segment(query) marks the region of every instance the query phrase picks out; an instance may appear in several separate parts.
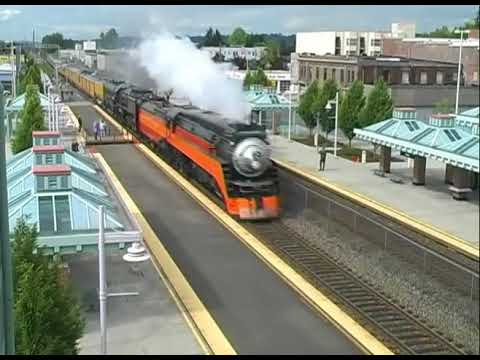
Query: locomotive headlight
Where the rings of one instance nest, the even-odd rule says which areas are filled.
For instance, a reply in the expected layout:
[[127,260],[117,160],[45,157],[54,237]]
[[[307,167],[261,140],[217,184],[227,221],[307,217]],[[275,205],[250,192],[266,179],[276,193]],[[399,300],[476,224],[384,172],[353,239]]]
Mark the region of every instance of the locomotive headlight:
[[262,175],[271,165],[270,156],[270,150],[265,142],[258,138],[248,138],[241,141],[234,150],[232,160],[234,167],[241,175],[248,177],[254,177]]

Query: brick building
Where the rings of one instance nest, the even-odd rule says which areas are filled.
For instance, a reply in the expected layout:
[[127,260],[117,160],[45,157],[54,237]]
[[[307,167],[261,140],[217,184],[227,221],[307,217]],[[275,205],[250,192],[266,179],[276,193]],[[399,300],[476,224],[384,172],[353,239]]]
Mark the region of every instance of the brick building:
[[341,86],[345,86],[358,79],[367,85],[373,85],[377,79],[382,78],[389,85],[442,85],[455,84],[457,69],[457,64],[450,62],[431,61],[416,59],[409,59],[401,57],[379,57],[357,56],[353,57],[343,56],[319,56],[293,53],[292,57],[291,76],[293,83],[298,83],[307,86],[314,80],[324,81],[334,78]]
[[[458,64],[460,41],[459,39],[434,39],[430,38],[390,39],[384,38],[382,41],[383,54],[387,56],[398,56],[425,60],[451,62]],[[470,31],[468,39],[464,40],[462,47],[462,54],[463,76],[466,86],[479,86],[479,29]]]

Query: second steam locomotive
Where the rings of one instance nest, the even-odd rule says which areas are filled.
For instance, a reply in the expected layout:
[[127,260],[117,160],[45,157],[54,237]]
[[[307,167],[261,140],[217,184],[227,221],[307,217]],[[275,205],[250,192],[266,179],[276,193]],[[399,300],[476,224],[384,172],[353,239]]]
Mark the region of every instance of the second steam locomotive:
[[211,192],[220,198],[229,214],[239,218],[249,220],[274,218],[280,216],[279,186],[276,169],[270,158],[270,149],[266,136],[265,128],[256,124],[248,124],[224,118],[220,114],[190,106],[173,105],[167,98],[157,96],[150,91],[123,82],[100,78],[73,66],[65,66],[58,71],[70,83],[94,100],[109,113],[136,134],[138,138],[152,147],[170,164],[189,178],[194,179]]

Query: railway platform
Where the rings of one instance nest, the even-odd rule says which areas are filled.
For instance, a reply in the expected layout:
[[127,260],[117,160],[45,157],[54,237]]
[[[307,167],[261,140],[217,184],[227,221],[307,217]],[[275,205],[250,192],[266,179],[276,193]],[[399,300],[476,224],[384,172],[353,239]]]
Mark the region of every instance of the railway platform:
[[[107,354],[112,355],[123,355],[127,354],[136,355],[203,355],[204,351],[187,325],[151,262],[147,261],[139,263],[128,263],[123,260],[124,251],[116,250],[108,250],[106,258],[107,279],[110,292],[116,293],[129,292],[138,292],[138,295],[112,297],[108,298],[107,333]],[[72,283],[81,300],[82,307],[85,309],[86,327],[84,335],[80,340],[80,355],[95,355],[99,353],[100,347],[100,329],[98,295],[98,255],[94,253],[85,253],[64,256],[64,260],[69,266]]]
[[95,147],[131,197],[178,267],[200,301],[204,305],[235,351],[242,354],[358,354],[363,353],[342,332],[303,302],[294,290],[264,264],[230,232],[196,203],[133,145],[109,145]]
[[128,143],[133,143],[133,138],[126,130],[120,129],[114,126],[109,122],[105,120],[106,128],[104,135],[96,137],[94,135],[94,125],[95,121],[100,121],[105,118],[92,107],[90,102],[83,102],[71,103],[69,106],[73,113],[77,118],[81,118],[82,125],[81,130],[82,135],[85,140],[85,145],[119,144]]
[[400,162],[392,163],[392,175],[406,180],[401,182],[394,182],[385,177],[374,176],[374,170],[378,167],[378,163],[369,163],[365,164],[353,162],[340,157],[336,158],[330,153],[327,157],[325,169],[322,173],[318,171],[319,156],[314,148],[276,135],[271,137],[272,147],[272,156],[280,165],[284,164],[300,174],[307,174],[312,178],[333,186],[338,185],[344,191],[371,201],[383,208],[395,213],[398,218],[404,218],[416,223],[419,228],[423,227],[443,235],[447,238],[457,239],[458,243],[474,252],[478,260],[479,236],[479,213],[478,190],[473,192],[471,200],[462,202],[453,201],[443,182],[443,169],[440,164],[426,169],[429,183],[422,187],[414,186],[407,180],[412,169],[407,168],[407,163]]

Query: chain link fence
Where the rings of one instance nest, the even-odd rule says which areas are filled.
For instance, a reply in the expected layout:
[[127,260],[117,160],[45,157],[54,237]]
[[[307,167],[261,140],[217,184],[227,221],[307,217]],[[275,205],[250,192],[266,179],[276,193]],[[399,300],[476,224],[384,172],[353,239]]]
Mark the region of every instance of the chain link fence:
[[412,274],[422,274],[439,280],[450,288],[454,288],[466,297],[473,301],[479,301],[479,277],[478,273],[424,246],[402,234],[386,226],[373,217],[355,210],[350,207],[294,181],[288,181],[288,191],[282,191],[285,215],[301,215],[310,221],[323,228],[328,232],[353,232],[356,236],[350,235],[351,240],[362,238],[375,244],[389,254],[407,261],[411,266]]

